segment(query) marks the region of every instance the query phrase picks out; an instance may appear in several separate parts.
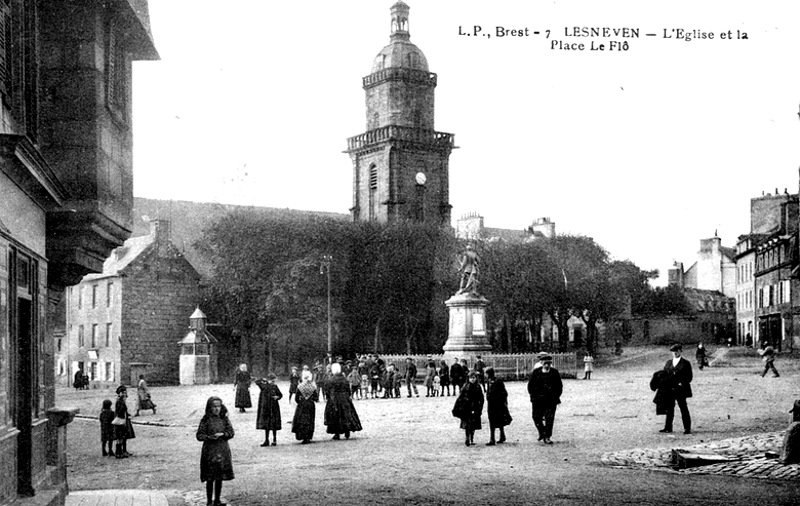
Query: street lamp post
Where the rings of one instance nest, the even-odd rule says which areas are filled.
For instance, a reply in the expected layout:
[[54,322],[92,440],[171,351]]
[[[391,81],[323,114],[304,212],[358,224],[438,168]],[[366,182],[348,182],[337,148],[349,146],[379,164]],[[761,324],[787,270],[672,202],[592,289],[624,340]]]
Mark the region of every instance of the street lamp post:
[[324,268],[327,275],[327,353],[329,357],[332,357],[332,336],[331,313],[331,278],[330,271],[331,263],[333,258],[332,255],[326,254],[322,257],[321,269],[320,267],[321,274]]

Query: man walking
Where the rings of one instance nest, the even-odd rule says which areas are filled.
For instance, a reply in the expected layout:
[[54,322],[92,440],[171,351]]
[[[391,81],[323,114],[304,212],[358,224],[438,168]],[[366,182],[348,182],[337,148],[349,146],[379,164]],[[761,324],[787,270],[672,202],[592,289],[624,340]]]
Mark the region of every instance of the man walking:
[[684,434],[691,434],[691,419],[686,399],[692,397],[692,393],[690,384],[692,380],[692,370],[691,363],[686,359],[681,357],[683,347],[679,344],[675,344],[670,347],[673,357],[665,363],[664,370],[667,374],[666,381],[667,388],[666,390],[673,399],[667,399],[667,407],[665,427],[658,432],[671,433],[673,429],[673,424],[675,405],[675,401],[678,404],[681,414],[684,430]]
[[527,388],[532,406],[532,417],[539,434],[538,440],[546,444],[553,444],[551,440],[555,414],[563,389],[562,381],[559,372],[552,365],[552,357],[544,354],[540,359],[543,367],[534,369],[531,373]]
[[765,365],[764,369],[761,375],[763,377],[771,370],[773,374],[773,377],[778,377],[780,376],[774,365],[775,356],[775,352],[773,347],[765,343],[767,342],[762,342],[762,348],[759,352],[761,355]]

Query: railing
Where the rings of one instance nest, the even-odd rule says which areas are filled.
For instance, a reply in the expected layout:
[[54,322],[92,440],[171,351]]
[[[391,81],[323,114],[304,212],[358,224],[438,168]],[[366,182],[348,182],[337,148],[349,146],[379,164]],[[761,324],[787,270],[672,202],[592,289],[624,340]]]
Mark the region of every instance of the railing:
[[383,127],[377,128],[356,136],[347,139],[348,151],[356,150],[375,143],[391,140],[399,140],[418,143],[436,147],[454,149],[454,135],[436,131],[396,125],[389,125]]
[[[526,380],[538,360],[537,354],[526,353],[528,354],[488,354],[481,357],[487,367],[494,367],[496,376],[505,380]],[[577,357],[575,353],[556,353],[551,355],[553,359],[553,367],[558,370],[562,378],[577,378]],[[429,358],[434,360],[438,367],[441,363],[443,355],[410,355],[418,369],[417,380],[420,381],[424,379],[426,373],[425,368],[428,362]],[[400,371],[404,371],[406,367],[406,359],[410,356],[404,355],[379,355],[387,364],[394,363]],[[474,366],[474,360],[466,357],[470,371]],[[448,366],[452,365],[452,360],[448,360]]]
[[436,86],[437,82],[437,74],[428,71],[398,67],[392,67],[380,70],[362,78],[363,87],[366,88],[373,86],[381,82],[388,81],[401,81],[416,82]]

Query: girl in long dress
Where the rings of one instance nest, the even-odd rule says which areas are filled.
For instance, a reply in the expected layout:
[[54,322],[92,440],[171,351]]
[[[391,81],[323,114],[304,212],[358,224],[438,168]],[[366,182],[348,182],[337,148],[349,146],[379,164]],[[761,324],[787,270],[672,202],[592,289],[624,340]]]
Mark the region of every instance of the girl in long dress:
[[253,407],[249,390],[251,382],[251,376],[247,369],[247,364],[241,364],[236,374],[234,383],[235,393],[235,407],[239,409],[240,412],[245,412],[245,408]]
[[[505,443],[506,437],[504,427],[510,424],[512,420],[509,410],[507,401],[508,395],[507,390],[502,379],[496,378],[494,367],[490,367],[485,370],[487,381],[486,397],[487,411],[491,433],[490,440],[486,445],[491,446],[497,443]],[[495,441],[495,429],[499,429],[499,440]]]
[[207,502],[209,506],[222,506],[220,500],[222,481],[227,480],[232,480],[234,476],[231,453],[228,440],[234,437],[234,430],[227,414],[227,410],[219,397],[212,396],[208,399],[204,416],[201,420],[196,433],[197,440],[203,442],[200,465],[201,471],[201,482],[206,482]]
[[362,427],[357,413],[350,397],[350,387],[349,383],[341,371],[341,365],[335,362],[331,367],[331,371],[332,375],[328,382],[328,400],[325,408],[324,417],[324,422],[327,427],[327,433],[334,434],[333,439],[338,441],[342,432],[348,440],[351,432],[360,431]]
[[315,406],[318,399],[318,391],[316,385],[312,382],[313,377],[310,371],[303,371],[302,376],[302,383],[298,384],[295,400],[297,404],[292,422],[292,430],[297,440],[301,441],[301,445],[310,443],[314,433],[315,427],[315,417],[316,411]]

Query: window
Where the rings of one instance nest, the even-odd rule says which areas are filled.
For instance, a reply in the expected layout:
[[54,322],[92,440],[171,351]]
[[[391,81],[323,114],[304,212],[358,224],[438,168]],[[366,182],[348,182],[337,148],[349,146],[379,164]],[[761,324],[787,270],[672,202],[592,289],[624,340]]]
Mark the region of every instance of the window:
[[106,102],[109,109],[118,121],[126,121],[127,96],[128,92],[127,73],[127,64],[125,52],[123,50],[123,46],[118,38],[119,32],[119,28],[114,17],[108,22],[107,33],[106,64]]
[[89,373],[89,379],[92,380],[97,380],[98,378],[98,363],[96,362],[90,362]]
[[114,381],[114,375],[113,362],[106,362],[105,365],[105,380],[108,381]]
[[77,292],[78,290],[78,293],[77,298],[78,296],[77,305],[79,310],[82,309],[82,305],[83,299],[82,294],[83,296],[83,287],[79,286]]
[[61,352],[62,350],[62,339],[58,338],[56,342],[57,348],[57,352]]
[[107,285],[106,303],[106,307],[111,307],[112,303],[113,293],[113,282],[108,282]]
[[369,177],[369,205],[368,214],[369,221],[375,221],[377,218],[377,199],[378,177],[377,166],[374,164],[370,166]]
[[92,308],[96,308],[97,306],[97,299],[98,285],[93,285],[92,288]]
[[78,346],[82,348],[85,346],[84,337],[84,326],[79,324],[78,329]]
[[105,347],[110,347],[111,345],[112,323],[108,323],[106,324],[105,337]]
[[97,348],[97,330],[98,325],[93,323],[92,327],[91,338],[91,348]]

